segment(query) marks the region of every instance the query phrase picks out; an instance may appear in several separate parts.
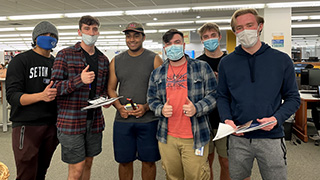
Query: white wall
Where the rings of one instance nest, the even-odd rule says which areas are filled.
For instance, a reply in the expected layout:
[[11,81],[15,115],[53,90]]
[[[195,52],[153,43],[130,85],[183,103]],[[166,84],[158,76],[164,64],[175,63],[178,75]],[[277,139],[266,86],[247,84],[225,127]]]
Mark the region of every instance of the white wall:
[[286,53],[291,57],[291,50],[292,46],[291,37],[291,8],[266,8],[263,10],[259,10],[259,14],[264,17],[265,22],[264,24],[264,28],[261,35],[261,40],[272,46],[272,42],[273,36],[274,34],[283,33],[284,37],[284,47],[272,47]]

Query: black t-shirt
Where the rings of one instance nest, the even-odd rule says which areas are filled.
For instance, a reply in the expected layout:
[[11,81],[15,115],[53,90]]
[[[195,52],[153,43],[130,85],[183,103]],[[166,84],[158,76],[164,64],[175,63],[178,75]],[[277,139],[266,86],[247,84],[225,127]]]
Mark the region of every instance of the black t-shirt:
[[209,57],[205,54],[203,54],[195,59],[199,59],[205,61],[209,64],[213,71],[218,72],[218,66],[220,62],[220,61],[223,57],[227,55],[225,52],[221,57],[217,58],[213,58]]
[[[202,54],[202,55],[196,58],[197,59],[205,61],[209,64],[213,71],[218,72],[218,68],[220,61],[223,57],[227,55],[225,52],[221,57],[217,58],[211,58],[206,55],[207,54]],[[209,115],[209,121],[213,129],[218,129],[219,124],[220,120],[219,113],[217,108],[215,108]]]
[[[97,50],[94,51],[96,52],[92,55],[89,55],[86,51],[82,49],[86,58],[86,61],[89,66],[89,71],[94,71],[95,75],[95,77],[98,77],[98,57]],[[97,78],[95,78],[93,82],[92,82],[90,86],[91,88],[89,94],[89,99],[94,99],[96,98],[96,94]],[[87,120],[93,120],[93,109],[89,109],[87,115]]]

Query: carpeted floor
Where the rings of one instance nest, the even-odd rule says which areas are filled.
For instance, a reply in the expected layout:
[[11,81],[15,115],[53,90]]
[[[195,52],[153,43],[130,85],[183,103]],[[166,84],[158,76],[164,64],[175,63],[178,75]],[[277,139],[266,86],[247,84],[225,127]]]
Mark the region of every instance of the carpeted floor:
[[[295,145],[290,141],[286,141],[287,145],[288,180],[320,180],[320,174],[319,166],[320,158],[320,147],[314,145],[312,140],[307,143],[303,143]],[[115,161],[113,156],[112,135],[113,118],[116,110],[112,107],[104,110],[106,124],[106,128],[104,132],[103,143],[103,152],[95,158],[92,170],[91,180],[114,180],[118,179],[118,165]],[[1,126],[0,133],[0,161],[7,165],[10,171],[11,177],[10,175],[9,180],[15,179],[15,168],[14,159],[11,146],[11,126],[8,132],[3,133]],[[67,164],[63,163],[60,158],[60,146],[58,146],[47,174],[47,180],[60,180],[67,179]],[[141,180],[141,162],[136,161],[134,165],[134,180]],[[262,179],[259,173],[257,164],[255,163],[252,173],[251,180],[258,180]],[[157,164],[157,179],[161,180],[166,178],[161,166],[160,160]],[[217,159],[216,159],[213,166],[215,179],[220,179],[219,174],[220,170]],[[312,123],[308,123],[308,134],[313,134],[315,130]]]

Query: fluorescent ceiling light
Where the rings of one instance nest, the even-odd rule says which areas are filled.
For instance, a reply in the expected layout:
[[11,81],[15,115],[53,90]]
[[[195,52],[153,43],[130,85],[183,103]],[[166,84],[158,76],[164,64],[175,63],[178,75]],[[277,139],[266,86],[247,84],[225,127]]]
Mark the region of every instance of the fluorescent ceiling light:
[[8,20],[6,16],[0,16],[0,21],[7,21]]
[[31,33],[29,34],[19,34],[20,37],[30,37],[31,39],[32,34]]
[[60,41],[60,40],[73,39],[82,39],[82,37],[76,36],[68,36],[66,37],[59,37],[59,43]]
[[12,16],[8,16],[8,19],[11,20],[24,20],[39,19],[50,19],[63,18],[63,14],[38,14],[36,15],[28,15]]
[[64,35],[68,36],[73,35],[78,35],[78,32],[70,32],[68,33],[59,33],[59,36],[63,36]]
[[293,35],[290,37],[295,38],[308,37],[318,37],[318,35]]
[[101,31],[100,34],[119,34],[122,32],[120,31]]
[[320,27],[320,24],[293,24],[292,23],[291,28],[307,28]]
[[201,20],[195,21],[197,24],[202,23],[212,22],[219,23],[230,23],[231,21],[231,19],[218,19],[214,20]]
[[107,36],[104,38],[124,38],[124,35],[119,35],[117,36]]
[[320,19],[320,15],[316,15],[314,16],[309,16],[309,19]]
[[213,6],[206,6],[192,7],[192,10],[233,10],[243,8],[250,8],[261,9],[265,7],[265,4],[243,4],[239,5],[229,5]]
[[0,41],[21,41],[24,39],[20,38],[10,38],[6,39],[0,39]]
[[161,29],[163,30],[158,30],[159,33],[167,32],[169,29]]
[[19,45],[17,44],[25,45],[25,43],[20,41],[8,41],[4,43],[9,44],[14,44]]
[[320,6],[320,1],[302,1],[300,2],[294,2],[278,3],[268,3],[265,5],[269,8],[280,8],[297,7],[315,7]]
[[121,40],[119,39],[98,39],[97,42],[110,42],[115,41],[113,42],[118,42]]
[[21,35],[17,34],[1,34],[0,37],[19,37]]
[[144,33],[149,34],[153,33],[157,33],[159,31],[155,30],[144,30]]
[[15,31],[15,28],[0,28],[0,31],[10,31],[8,32],[12,31]]
[[59,40],[58,44],[59,43],[69,43],[71,41],[69,40]]
[[57,29],[77,29],[80,27],[77,25],[69,25],[65,26],[57,26]]
[[[69,40],[70,43],[76,43],[80,41],[81,40],[76,40],[78,39],[74,40]],[[66,41],[68,40],[63,40]],[[58,42],[59,44],[59,41]]]
[[108,42],[106,42],[96,41],[95,43],[96,47],[98,45],[108,44]]
[[291,20],[307,20],[310,18],[307,16],[291,16]]
[[19,27],[15,28],[16,30],[21,31],[27,31],[32,30],[35,28],[33,27]]
[[164,26],[169,25],[184,24],[191,24],[195,22],[193,21],[178,21],[176,22],[164,22],[150,23],[146,23],[147,26]]
[[229,26],[220,26],[219,29],[222,30],[231,30],[231,27]]
[[176,13],[185,12],[190,10],[192,8],[188,7],[185,7],[181,8],[172,8],[160,9],[156,9],[140,10],[130,10],[125,12],[126,15],[137,15],[154,14],[159,14]]
[[83,17],[81,16],[87,15],[94,16],[94,17],[111,16],[120,16],[124,14],[124,11],[104,11],[102,12],[93,12],[77,13],[65,13],[64,16],[70,18]]
[[180,31],[195,31],[197,29],[194,28],[190,28],[192,29],[177,29]]
[[[222,30],[231,30],[231,27],[229,26],[220,26],[219,29]],[[159,33],[163,33],[168,31],[170,29],[162,29],[158,30]],[[183,31],[181,30],[188,31],[193,31],[197,29],[179,29],[179,31]]]

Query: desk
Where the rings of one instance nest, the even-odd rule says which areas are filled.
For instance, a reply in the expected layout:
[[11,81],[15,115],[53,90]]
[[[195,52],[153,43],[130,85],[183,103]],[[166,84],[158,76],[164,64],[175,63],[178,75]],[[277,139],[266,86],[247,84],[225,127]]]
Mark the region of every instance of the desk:
[[0,78],[1,85],[2,91],[2,96],[3,94],[2,98],[3,102],[2,107],[3,115],[2,119],[3,123],[2,122],[3,128],[3,132],[9,131],[8,130],[8,108],[7,110],[8,104],[6,98],[5,83],[5,78]]
[[300,93],[301,103],[300,107],[299,108],[295,114],[295,121],[293,129],[295,134],[302,140],[305,142],[308,142],[307,127],[307,104],[310,102],[320,102],[320,98],[315,98],[311,95],[313,94],[304,93]]
[[311,64],[315,67],[313,68],[320,68],[320,62],[294,62],[294,64]]

